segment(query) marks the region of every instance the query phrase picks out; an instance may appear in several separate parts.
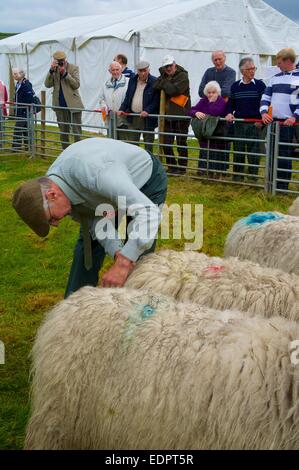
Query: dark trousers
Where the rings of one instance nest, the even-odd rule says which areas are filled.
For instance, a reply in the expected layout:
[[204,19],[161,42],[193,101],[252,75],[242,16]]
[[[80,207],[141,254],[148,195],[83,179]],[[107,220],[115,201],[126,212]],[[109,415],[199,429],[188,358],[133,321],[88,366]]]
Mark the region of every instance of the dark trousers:
[[[174,166],[178,165],[186,168],[187,166],[188,151],[187,148],[187,139],[189,124],[189,120],[165,120],[164,132],[169,134],[163,136],[163,142],[168,145],[161,146],[164,154],[166,157],[166,161],[167,165]],[[177,151],[179,156],[177,162],[174,156],[174,152],[173,145],[176,137]],[[178,135],[176,134],[185,134],[183,135]]]
[[[243,140],[241,141],[234,141],[234,159],[233,173],[245,173],[245,164],[246,152],[251,153],[261,153],[261,143]],[[234,127],[234,135],[236,138],[251,139],[261,139],[261,129],[257,128],[253,123],[239,122],[235,122]],[[258,166],[260,163],[261,155],[251,155],[247,154],[247,160],[249,165],[247,173],[250,175],[257,175],[259,170]],[[258,165],[256,166],[250,166],[252,165]]]
[[[88,285],[96,287],[98,285],[99,277],[99,272],[104,262],[105,257],[105,253],[104,249],[97,240],[91,240],[92,256],[92,267],[89,271],[85,268],[84,259],[84,252],[82,231],[80,230],[79,237],[75,246],[73,260],[65,293],[65,298],[82,287]],[[151,156],[153,160],[153,171],[150,180],[139,190],[142,192],[153,202],[158,205],[165,203],[167,188],[167,177],[164,169],[161,163],[153,156]],[[142,254],[145,255],[155,250],[156,242],[155,240],[150,249]],[[119,222],[116,217],[115,225],[118,227]],[[127,227],[131,219],[127,216]]]
[[15,149],[21,149],[22,145],[23,141],[24,143],[24,147],[25,151],[28,151],[28,142],[29,138],[28,127],[28,121],[26,117],[18,116],[16,116],[16,120],[14,129],[13,138],[12,148]]
[[[279,155],[277,163],[277,179],[282,179],[288,181],[277,181],[276,188],[286,190],[288,189],[289,181],[291,178],[291,171],[284,171],[287,170],[292,170],[292,162],[291,158],[295,158],[295,147],[279,145]],[[280,133],[279,142],[284,143],[293,143],[295,132],[295,126],[288,126],[280,125]]]
[[154,128],[147,125],[147,119],[139,116],[133,116],[132,121],[128,122],[128,127],[132,132],[124,132],[124,138],[121,140],[131,141],[132,144],[137,144],[138,146],[142,133],[145,146],[145,150],[149,152],[153,152],[153,144],[155,136],[154,132]]
[[81,139],[81,126],[82,112],[72,112],[67,108],[63,109],[55,109],[57,120],[58,125],[60,130],[60,137],[62,148],[65,149],[69,146],[69,133],[71,128],[74,135],[74,141],[76,142]]

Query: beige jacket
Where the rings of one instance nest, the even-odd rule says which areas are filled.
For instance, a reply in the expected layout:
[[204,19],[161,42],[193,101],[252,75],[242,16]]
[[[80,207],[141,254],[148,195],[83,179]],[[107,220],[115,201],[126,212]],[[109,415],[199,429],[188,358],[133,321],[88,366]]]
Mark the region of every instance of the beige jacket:
[[67,75],[62,79],[58,70],[51,73],[50,70],[47,75],[44,83],[47,88],[53,88],[53,95],[52,102],[53,106],[59,106],[59,96],[60,82],[61,84],[66,103],[69,108],[76,108],[83,109],[84,107],[78,90],[80,86],[79,67],[73,64],[67,63],[66,69]]

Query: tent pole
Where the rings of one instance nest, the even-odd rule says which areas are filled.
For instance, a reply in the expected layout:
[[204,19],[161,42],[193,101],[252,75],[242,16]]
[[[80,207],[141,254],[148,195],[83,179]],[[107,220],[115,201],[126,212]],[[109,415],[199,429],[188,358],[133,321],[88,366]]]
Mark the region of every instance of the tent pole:
[[134,67],[134,71],[136,71],[136,66],[140,59],[140,34],[139,32],[135,32],[133,35],[133,53]]

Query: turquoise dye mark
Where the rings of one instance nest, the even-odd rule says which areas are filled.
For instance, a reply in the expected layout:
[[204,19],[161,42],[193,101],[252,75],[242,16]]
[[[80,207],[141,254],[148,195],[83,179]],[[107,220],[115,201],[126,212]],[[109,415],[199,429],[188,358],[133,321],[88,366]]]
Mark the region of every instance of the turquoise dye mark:
[[148,318],[154,314],[155,312],[155,308],[154,308],[149,305],[145,305],[143,308],[141,315],[142,318],[144,319]]
[[272,212],[256,212],[242,219],[243,224],[248,225],[253,225],[262,224],[271,221],[284,219],[284,217],[280,215],[278,215]]
[[156,313],[156,305],[155,307],[148,304],[135,304],[133,311],[129,314],[125,329],[124,328],[123,336],[126,343],[130,342],[133,338],[135,331],[136,327],[140,325],[146,320]]

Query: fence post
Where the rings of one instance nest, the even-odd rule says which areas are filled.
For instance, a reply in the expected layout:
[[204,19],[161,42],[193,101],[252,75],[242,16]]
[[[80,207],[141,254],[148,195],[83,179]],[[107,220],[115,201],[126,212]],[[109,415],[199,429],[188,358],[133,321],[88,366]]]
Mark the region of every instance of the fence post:
[[41,102],[42,106],[41,109],[40,128],[40,152],[42,159],[45,155],[45,147],[46,127],[46,107],[45,109],[46,101],[46,93],[43,89],[41,92]]
[[28,141],[28,149],[31,154],[31,158],[35,157],[36,152],[34,134],[34,119],[33,104],[30,104],[27,111]]
[[270,193],[272,188],[272,183],[273,161],[273,144],[272,133],[273,125],[272,123],[267,126],[266,131],[266,140],[265,144],[266,148],[265,174],[264,190],[266,193]]

